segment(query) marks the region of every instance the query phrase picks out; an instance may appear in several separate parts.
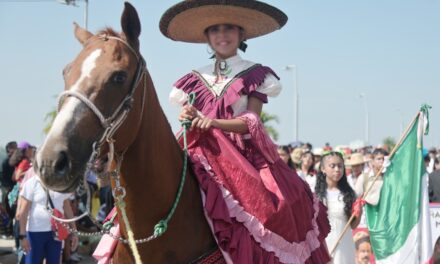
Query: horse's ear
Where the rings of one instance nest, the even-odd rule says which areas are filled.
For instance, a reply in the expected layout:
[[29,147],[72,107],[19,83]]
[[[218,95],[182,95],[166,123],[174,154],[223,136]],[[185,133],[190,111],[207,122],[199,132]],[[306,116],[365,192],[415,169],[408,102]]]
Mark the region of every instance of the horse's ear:
[[136,10],[130,3],[126,2],[125,1],[125,6],[121,19],[121,26],[124,34],[127,40],[134,48],[138,50],[139,48],[139,38],[138,40],[141,30],[141,26],[139,18]]
[[83,45],[86,43],[89,38],[93,36],[93,34],[88,31],[87,30],[82,28],[76,23],[74,23],[74,32],[75,36],[79,42]]

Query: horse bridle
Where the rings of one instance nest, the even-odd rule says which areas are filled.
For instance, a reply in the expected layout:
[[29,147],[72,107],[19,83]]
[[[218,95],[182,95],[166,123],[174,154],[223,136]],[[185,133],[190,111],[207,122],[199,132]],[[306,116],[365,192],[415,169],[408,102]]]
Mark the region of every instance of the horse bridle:
[[[71,96],[78,99],[91,109],[90,110],[99,118],[102,127],[104,128],[104,132],[99,140],[94,142],[92,146],[93,150],[88,163],[88,169],[92,168],[93,163],[100,154],[101,147],[102,147],[106,141],[109,145],[109,156],[110,158],[108,164],[111,164],[114,153],[113,137],[115,133],[125,120],[133,105],[134,99],[133,97],[138,85],[145,73],[146,65],[145,61],[131,46],[131,45],[124,40],[118,37],[110,36],[104,34],[97,37],[100,39],[106,41],[110,39],[113,39],[123,43],[134,54],[138,61],[135,78],[134,78],[129,92],[122,101],[111,116],[107,118],[105,118],[101,111],[97,108],[93,102],[84,95],[76,91],[65,91],[61,93],[58,99],[58,111],[60,111],[61,106],[65,98]],[[142,109],[144,106],[144,95],[142,100]],[[145,89],[145,84],[143,88]]]
[[[131,50],[138,60],[136,74],[129,92],[111,117],[105,118],[96,106],[87,97],[80,93],[73,91],[66,91],[60,94],[59,101],[59,109],[62,103],[63,98],[67,96],[71,96],[75,97],[88,106],[99,119],[105,130],[99,141],[93,142],[93,150],[86,168],[91,169],[95,160],[99,156],[102,145],[106,142],[109,144],[109,158],[108,165],[110,165],[115,155],[117,157],[115,170],[107,172],[114,179],[115,183],[112,193],[115,200],[125,207],[123,199],[126,194],[125,188],[120,185],[120,171],[124,155],[129,146],[118,156],[114,150],[114,142],[113,135],[126,119],[134,101],[133,96],[138,85],[142,78],[146,73],[146,64],[143,58],[137,54],[135,50],[124,40],[113,36],[102,35],[98,37],[105,41],[109,39],[113,39],[122,42]],[[69,219],[64,219],[55,217],[51,211],[52,218],[60,222],[71,232],[86,236],[101,235],[107,234],[116,240],[129,244],[133,252],[136,251],[139,257],[136,244],[146,243],[153,240],[162,235],[167,229],[167,225],[174,213],[179,202],[182,193],[186,175],[188,158],[186,132],[192,121],[187,120],[182,123],[184,127],[182,134],[184,143],[184,158],[181,175],[181,180],[177,191],[176,198],[167,216],[155,225],[153,234],[147,237],[140,239],[134,239],[133,233],[128,225],[128,220],[125,209],[121,208],[122,216],[127,229],[128,239],[113,235],[110,230],[97,222],[90,214],[90,191],[84,174],[83,183],[87,192],[87,200],[86,211],[83,215]],[[79,232],[71,228],[67,223],[76,221],[89,214],[91,220],[101,229],[99,232],[89,233]],[[145,104],[145,97],[146,81],[143,86],[144,92],[142,98],[141,115],[139,123],[142,122],[142,115]],[[189,103],[193,104],[196,95],[192,92],[189,96]]]
[[[59,112],[65,97],[75,97],[83,103],[97,116],[104,131],[99,140],[95,141],[92,145],[92,152],[86,167],[86,171],[92,169],[94,163],[100,155],[102,146],[106,143],[109,145],[108,162],[108,168],[105,170],[108,171],[114,157],[117,156],[117,162],[116,169],[108,173],[114,178],[116,187],[112,190],[114,198],[123,199],[126,194],[125,188],[120,185],[119,176],[123,156],[128,147],[119,155],[115,154],[113,136],[118,129],[124,122],[133,106],[134,98],[134,94],[142,79],[146,77],[146,64],[144,59],[124,40],[118,37],[103,34],[98,36],[99,39],[105,41],[113,39],[123,43],[134,54],[138,61],[137,65],[136,74],[132,82],[130,89],[128,93],[110,117],[105,118],[101,111],[97,108],[95,104],[83,94],[76,91],[72,91],[68,90],[61,93],[58,98],[58,104],[57,111]],[[77,221],[88,215],[93,222],[103,230],[103,226],[92,218],[90,212],[90,195],[85,173],[83,181],[87,194],[86,212],[79,216],[69,219],[58,218],[52,214],[53,218],[63,223],[68,223]],[[143,91],[141,108],[141,115],[139,123],[142,122],[142,115],[145,102],[145,97],[146,81],[143,86]],[[102,235],[109,232],[97,232]],[[119,238],[119,240],[126,243],[126,240]],[[72,232],[71,228],[67,225],[66,227]],[[50,211],[54,208],[47,206]]]

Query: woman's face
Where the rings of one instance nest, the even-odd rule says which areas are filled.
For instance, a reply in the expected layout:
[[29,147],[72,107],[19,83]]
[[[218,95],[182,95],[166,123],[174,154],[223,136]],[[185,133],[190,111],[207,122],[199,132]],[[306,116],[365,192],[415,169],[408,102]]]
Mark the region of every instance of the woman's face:
[[373,167],[374,173],[377,174],[381,169],[384,162],[384,160],[385,156],[382,154],[376,154],[373,159],[372,165]]
[[313,165],[314,165],[314,162],[313,157],[311,153],[307,153],[303,155],[301,159],[301,162],[304,167],[308,169]]
[[278,151],[278,153],[281,159],[287,164],[289,159],[289,154],[281,148],[279,148]]
[[364,168],[364,164],[363,163],[361,164],[352,165],[352,174],[356,177],[357,177],[362,173]]
[[28,147],[25,151],[25,156],[29,159],[33,159],[35,152],[34,148],[30,147]]
[[341,160],[341,157],[334,155],[336,156],[329,156],[325,158],[324,157],[323,163],[321,168],[322,172],[324,172],[326,176],[326,179],[328,186],[337,184],[342,177],[343,176],[344,168],[344,162],[342,158]]
[[242,35],[238,26],[227,24],[222,24],[218,25],[215,25],[208,28],[206,32],[209,44],[214,51],[215,51],[217,56],[224,59],[231,57],[236,55],[239,44],[242,40]]

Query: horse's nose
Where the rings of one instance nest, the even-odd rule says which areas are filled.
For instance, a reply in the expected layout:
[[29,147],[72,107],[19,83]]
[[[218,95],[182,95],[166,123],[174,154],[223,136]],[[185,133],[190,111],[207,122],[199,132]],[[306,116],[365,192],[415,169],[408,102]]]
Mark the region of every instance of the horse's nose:
[[69,162],[67,153],[64,151],[60,151],[58,155],[57,159],[54,164],[54,172],[57,176],[62,177],[64,177],[68,175],[69,171]]

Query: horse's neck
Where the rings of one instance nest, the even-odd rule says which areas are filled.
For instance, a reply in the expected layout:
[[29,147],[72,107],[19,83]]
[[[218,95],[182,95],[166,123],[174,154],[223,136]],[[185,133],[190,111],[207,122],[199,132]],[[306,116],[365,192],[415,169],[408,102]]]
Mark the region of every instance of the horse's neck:
[[[183,153],[176,141],[175,137],[159,103],[154,88],[150,87],[146,95],[146,101],[142,124],[135,141],[126,153],[122,169],[122,184],[126,186],[127,194],[125,201],[127,205],[127,211],[136,239],[142,238],[152,234],[154,225],[160,220],[167,216],[175,200],[177,191],[180,183],[183,163]],[[168,230],[163,236],[166,242],[160,238],[156,241],[141,246],[144,253],[148,252],[149,259],[155,250],[165,253],[169,251],[167,256],[174,256],[178,262],[188,261],[212,247],[213,240],[204,217],[199,189],[194,177],[187,173],[185,185],[174,215],[168,224]],[[163,262],[165,256],[159,256],[158,262]],[[188,243],[190,237],[192,242]],[[149,262],[154,262],[151,258]]]

